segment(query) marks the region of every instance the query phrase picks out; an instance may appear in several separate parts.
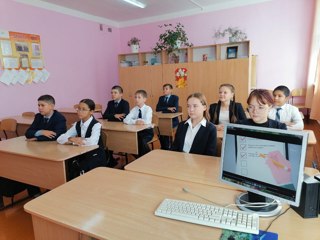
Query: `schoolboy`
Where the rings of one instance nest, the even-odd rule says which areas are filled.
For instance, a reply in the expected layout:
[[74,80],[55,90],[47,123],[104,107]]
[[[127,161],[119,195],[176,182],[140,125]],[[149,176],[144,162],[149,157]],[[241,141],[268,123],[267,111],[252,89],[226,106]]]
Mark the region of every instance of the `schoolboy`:
[[130,108],[129,109],[129,104],[126,100],[122,99],[123,91],[122,87],[117,85],[114,85],[111,90],[111,94],[112,100],[108,102],[107,107],[103,115],[103,118],[108,120],[109,121],[123,121],[123,120],[129,112]]
[[[135,94],[135,101],[136,105],[130,112],[123,121],[126,124],[138,124],[136,125],[151,124],[152,122],[152,109],[151,107],[146,105],[145,103],[147,99],[147,92],[144,90],[137,90]],[[153,137],[153,128],[149,128],[138,132],[138,145],[139,157],[142,156],[150,151],[150,149],[148,145],[148,143]]]
[[64,116],[60,113],[54,109],[55,105],[55,99],[50,95],[43,95],[38,98],[38,107],[39,113],[36,114],[33,122],[26,132],[25,135],[28,141],[55,141],[62,133],[66,132],[66,120]]
[[286,124],[287,125],[287,129],[296,130],[303,130],[304,126],[304,124],[300,113],[297,107],[287,103],[288,100],[290,95],[290,91],[288,87],[281,85],[280,85],[273,90],[274,104],[273,108],[270,111],[268,116],[269,118]]
[[[175,95],[172,94],[173,88],[174,87],[170,84],[167,83],[163,85],[163,96],[160,96],[157,104],[156,109],[157,112],[168,113],[173,113],[178,111],[179,101],[179,97]],[[160,136],[160,140],[161,146],[162,149],[166,150],[170,149],[170,137],[168,136]],[[175,128],[178,124],[179,122],[178,117],[172,119],[172,127]]]

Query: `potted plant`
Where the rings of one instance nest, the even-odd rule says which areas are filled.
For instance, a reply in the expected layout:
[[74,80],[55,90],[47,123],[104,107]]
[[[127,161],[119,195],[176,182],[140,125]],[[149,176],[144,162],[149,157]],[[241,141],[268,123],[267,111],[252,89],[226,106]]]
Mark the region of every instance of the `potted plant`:
[[157,42],[155,47],[152,49],[155,55],[164,50],[169,54],[176,50],[177,50],[181,47],[191,47],[193,44],[189,42],[188,38],[183,25],[181,23],[177,23],[174,27],[172,24],[166,24],[158,26],[165,29],[164,33],[160,34],[158,42]]
[[229,38],[229,42],[236,42],[243,41],[247,39],[247,34],[241,30],[237,27],[229,27],[223,30],[220,30],[220,29],[215,32],[214,36],[215,38],[219,38],[228,37]]
[[128,42],[129,43],[127,43],[130,48],[131,46],[131,49],[133,53],[137,53],[139,50],[140,46],[139,42],[142,41],[136,37],[132,37]]

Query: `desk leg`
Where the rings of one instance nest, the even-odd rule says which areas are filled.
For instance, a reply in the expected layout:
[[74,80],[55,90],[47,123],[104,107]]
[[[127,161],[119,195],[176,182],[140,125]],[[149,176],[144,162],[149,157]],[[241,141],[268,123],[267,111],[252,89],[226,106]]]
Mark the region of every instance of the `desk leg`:
[[63,240],[79,240],[80,238],[80,233],[77,232],[73,230],[56,224],[45,220],[41,218],[37,217],[33,215],[32,217],[35,240],[58,240],[56,239]]

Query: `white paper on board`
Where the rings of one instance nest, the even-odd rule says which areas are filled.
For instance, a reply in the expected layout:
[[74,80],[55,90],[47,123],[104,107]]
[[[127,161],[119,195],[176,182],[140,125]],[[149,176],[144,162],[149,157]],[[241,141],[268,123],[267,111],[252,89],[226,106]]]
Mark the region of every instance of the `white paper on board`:
[[10,85],[12,80],[12,75],[11,70],[9,70],[5,69],[3,72],[3,73],[0,77],[0,82],[1,82],[7,85]]

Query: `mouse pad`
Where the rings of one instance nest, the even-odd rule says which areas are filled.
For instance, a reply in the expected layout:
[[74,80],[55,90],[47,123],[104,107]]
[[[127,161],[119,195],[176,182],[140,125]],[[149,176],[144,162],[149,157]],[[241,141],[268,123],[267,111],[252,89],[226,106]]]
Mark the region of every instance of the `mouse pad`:
[[220,236],[220,240],[278,240],[278,234],[276,233],[270,232],[266,232],[261,230],[260,229],[259,234],[252,234],[227,230],[224,229],[222,232],[222,235]]

